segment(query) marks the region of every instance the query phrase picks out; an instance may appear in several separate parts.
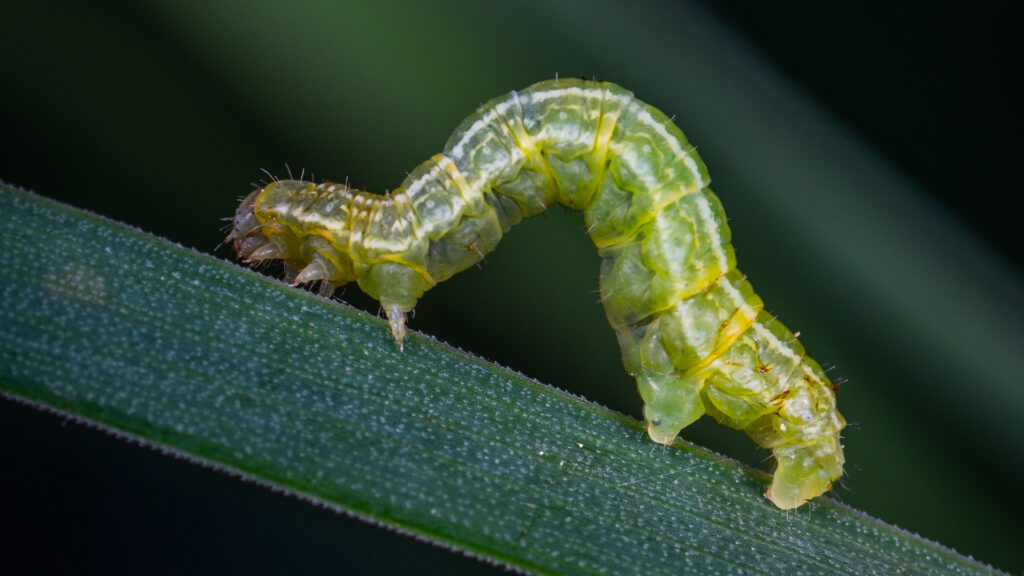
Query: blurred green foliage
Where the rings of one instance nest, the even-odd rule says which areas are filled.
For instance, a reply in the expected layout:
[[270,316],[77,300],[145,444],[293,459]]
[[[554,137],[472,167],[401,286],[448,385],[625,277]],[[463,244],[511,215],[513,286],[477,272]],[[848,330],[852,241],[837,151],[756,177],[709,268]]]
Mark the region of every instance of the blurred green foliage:
[[[222,239],[219,229],[251,182],[300,170],[374,190],[397,186],[406,171],[439,150],[453,127],[483,100],[557,74],[613,80],[670,114],[699,148],[731,220],[740,265],[771,309],[796,331],[814,357],[844,380],[839,408],[852,424],[845,436],[849,474],[838,496],[859,509],[1011,571],[1024,569],[1021,542],[1024,380],[1013,365],[1024,348],[1021,277],[965,231],[961,226],[707,14],[690,5],[596,1],[586,6],[525,0],[501,3],[302,2],[4,3],[0,19],[7,22],[0,88],[4,133],[0,178],[210,252]],[[130,525],[156,526],[163,543],[140,547],[139,566],[169,550],[182,550],[177,566],[216,566],[260,541],[268,546],[247,560],[253,569],[308,563],[386,558],[398,570],[456,561],[459,571],[478,566],[390,535],[380,535],[262,493],[84,432],[56,429],[53,419],[0,403],[0,455],[21,472],[4,487],[25,495],[9,513],[25,521],[27,535],[93,544],[91,567],[110,566],[97,549],[144,540]],[[411,327],[636,417],[641,406],[596,297],[598,257],[583,232],[581,218],[556,210],[514,229],[483,265],[435,289],[421,302]],[[702,422],[683,434],[689,439],[763,468],[766,456],[740,434]],[[120,493],[127,484],[131,505],[97,508],[97,494]],[[240,548],[206,549],[224,533],[232,533]],[[375,309],[353,286],[341,298]],[[253,508],[270,506],[276,521],[254,520]],[[188,509],[197,505],[219,505],[215,512]],[[54,469],[68,481],[55,486]]]

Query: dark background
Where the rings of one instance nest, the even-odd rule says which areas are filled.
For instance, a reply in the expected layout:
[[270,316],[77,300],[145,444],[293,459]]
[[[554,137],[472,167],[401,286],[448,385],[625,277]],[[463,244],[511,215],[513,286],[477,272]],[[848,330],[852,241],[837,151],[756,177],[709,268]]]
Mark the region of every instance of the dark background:
[[[280,176],[290,166],[378,191],[398,184],[406,171],[439,150],[453,127],[483,100],[557,74],[615,80],[671,115],[700,149],[731,220],[740,264],[766,301],[824,364],[846,379],[839,406],[852,424],[846,435],[849,474],[837,497],[861,510],[1010,571],[1024,571],[1021,476],[1024,436],[1017,406],[1024,394],[1021,372],[1021,251],[1017,220],[1017,95],[1009,86],[1020,65],[1009,53],[1019,28],[997,3],[860,2],[854,7],[815,3],[669,2],[308,2],[289,3],[5,2],[0,7],[4,44],[0,59],[0,179],[211,253],[220,241],[221,223],[265,168]],[[494,571],[490,567],[143,449],[3,400],[0,404],[0,464],[4,522],[17,533],[0,544],[3,562],[19,571],[46,568],[80,571],[405,573]],[[577,216],[556,209],[512,231],[479,271],[468,272],[433,291],[420,305],[411,326],[539,379],[638,417],[641,407],[596,299],[597,257]],[[901,270],[870,245],[904,235],[908,244],[936,234],[932,253],[939,270],[910,301],[937,304],[916,318],[880,296],[920,281],[914,260]],[[706,422],[685,431],[684,437],[759,467],[766,457],[741,435]],[[771,155],[823,135],[839,135],[803,158]],[[805,184],[835,182],[831,172],[863,178],[862,194]],[[1014,351],[982,371],[966,360],[998,346]],[[951,307],[942,295],[947,285],[962,285],[969,297]],[[878,262],[877,273],[854,278],[858,258]],[[341,298],[374,311],[376,306],[350,287]],[[931,339],[914,330],[938,318],[942,333]],[[982,302],[1006,307],[970,320]],[[897,191],[877,202],[883,179]],[[993,318],[1005,320],[1000,332],[985,332]],[[977,259],[988,277],[961,265]],[[768,128],[774,139],[748,150]],[[786,189],[791,178],[794,197],[761,191]]]

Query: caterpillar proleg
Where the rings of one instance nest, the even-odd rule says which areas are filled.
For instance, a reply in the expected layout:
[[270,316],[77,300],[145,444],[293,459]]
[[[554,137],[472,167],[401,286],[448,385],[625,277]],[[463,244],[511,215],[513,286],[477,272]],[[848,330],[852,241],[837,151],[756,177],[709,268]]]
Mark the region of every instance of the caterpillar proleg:
[[287,280],[296,285],[319,281],[326,292],[352,281],[382,304],[397,344],[402,347],[407,314],[426,290],[481,260],[513,225],[556,204],[582,211],[589,233],[601,256],[600,293],[607,317],[619,340],[625,369],[636,379],[651,440],[670,445],[680,431],[706,413],[727,426],[745,431],[757,444],[772,451],[777,465],[766,496],[781,509],[792,509],[828,490],[843,473],[844,456],[839,434],[846,423],[836,409],[835,391],[819,365],[807,355],[793,334],[770,314],[736,265],[729,227],[704,165],[681,131],[664,114],[613,83],[565,79],[542,82],[489,101],[461,123],[439,153],[414,169],[400,187],[383,196],[337,184],[287,180],[273,182],[247,196],[236,213],[229,239],[240,257],[251,263],[283,259]]

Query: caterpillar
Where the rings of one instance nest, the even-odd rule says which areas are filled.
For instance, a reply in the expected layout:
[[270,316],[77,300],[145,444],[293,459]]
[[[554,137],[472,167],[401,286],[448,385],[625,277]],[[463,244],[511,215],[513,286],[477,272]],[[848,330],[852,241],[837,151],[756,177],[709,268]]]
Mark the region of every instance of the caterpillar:
[[601,256],[600,294],[608,319],[617,336],[625,368],[634,379],[643,400],[647,433],[656,443],[671,444],[681,430],[706,413],[724,425],[745,431],[756,444],[772,451],[776,468],[765,496],[781,509],[792,509],[825,492],[843,473],[844,456],[839,434],[846,423],[837,410],[835,388],[791,332],[764,309],[764,305],[737,266],[729,226],[702,160],[670,118],[613,83],[557,78],[488,101],[458,126],[441,152],[412,170],[400,187],[382,196],[342,184],[280,179],[254,191],[240,203],[228,238],[239,257],[252,264],[282,259],[287,281],[295,285],[320,282],[323,294],[351,281],[381,303],[397,345],[402,348],[407,315],[427,289],[482,260],[512,226],[556,203],[582,212],[589,233]]

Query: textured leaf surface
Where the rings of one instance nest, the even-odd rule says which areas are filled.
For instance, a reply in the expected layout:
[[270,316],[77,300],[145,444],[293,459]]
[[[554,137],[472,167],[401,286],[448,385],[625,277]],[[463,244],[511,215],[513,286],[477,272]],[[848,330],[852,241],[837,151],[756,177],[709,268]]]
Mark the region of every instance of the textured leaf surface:
[[761,497],[766,478],[691,445],[652,445],[636,422],[413,333],[399,354],[383,321],[112,222],[6,187],[0,193],[0,392],[63,413],[367,519],[523,570],[551,573],[657,574],[662,573],[987,573],[985,566],[832,502],[820,501],[795,513],[782,513]]

